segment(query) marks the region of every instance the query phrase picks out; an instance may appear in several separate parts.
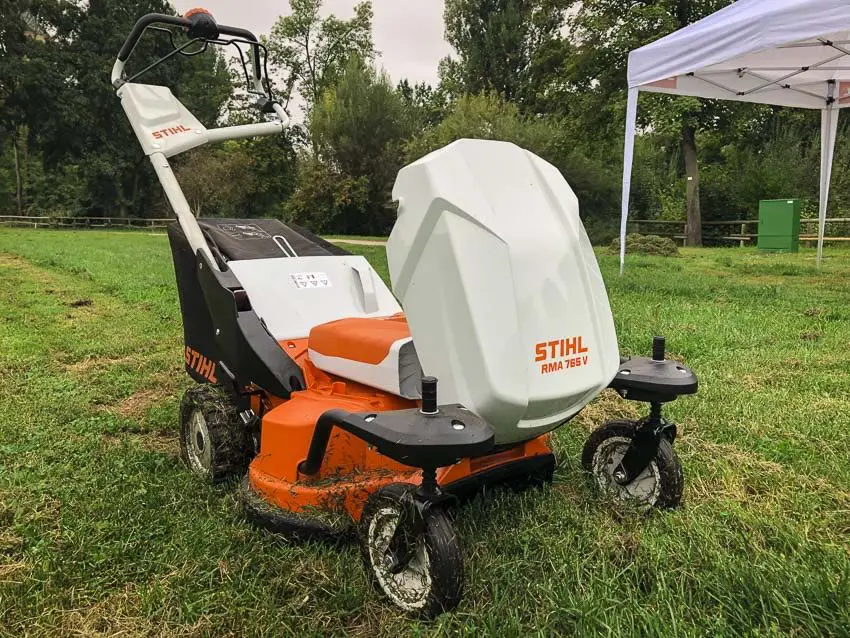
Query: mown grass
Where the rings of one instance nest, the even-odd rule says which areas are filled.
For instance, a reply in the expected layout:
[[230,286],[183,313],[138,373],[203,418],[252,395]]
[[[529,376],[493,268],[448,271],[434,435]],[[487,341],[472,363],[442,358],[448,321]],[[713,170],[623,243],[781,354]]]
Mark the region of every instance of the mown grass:
[[[821,271],[809,251],[796,256],[762,255],[750,250],[686,250],[681,258],[633,257],[625,278],[616,277],[616,257],[600,252],[623,351],[646,353],[653,334],[666,334],[670,350],[700,373],[701,393],[670,406],[669,415],[682,424],[677,449],[686,471],[685,505],[678,511],[644,517],[601,505],[579,469],[578,455],[588,431],[606,419],[637,414],[635,407],[606,394],[556,435],[561,461],[553,487],[520,495],[496,491],[457,512],[468,572],[465,600],[457,611],[427,625],[405,618],[368,588],[355,548],[289,543],[241,521],[232,486],[210,487],[193,481],[177,460],[177,405],[187,381],[182,371],[180,321],[167,238],[137,234],[4,230],[0,238],[0,635],[443,635],[800,635],[850,635],[850,252],[833,250]],[[382,248],[353,247],[386,274]]]

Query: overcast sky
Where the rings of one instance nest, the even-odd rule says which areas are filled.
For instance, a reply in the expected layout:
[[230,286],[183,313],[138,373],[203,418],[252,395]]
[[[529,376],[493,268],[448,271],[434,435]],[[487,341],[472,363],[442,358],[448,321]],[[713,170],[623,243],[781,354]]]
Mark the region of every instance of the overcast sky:
[[[374,43],[380,54],[378,61],[396,82],[407,77],[412,83],[423,81],[436,85],[438,62],[452,51],[444,39],[443,18],[443,0],[373,0],[374,20]],[[247,28],[259,35],[267,34],[279,15],[288,14],[290,10],[288,0],[171,0],[180,13],[198,5],[209,9],[220,23]],[[332,13],[341,18],[350,18],[357,0],[324,0],[324,13]]]

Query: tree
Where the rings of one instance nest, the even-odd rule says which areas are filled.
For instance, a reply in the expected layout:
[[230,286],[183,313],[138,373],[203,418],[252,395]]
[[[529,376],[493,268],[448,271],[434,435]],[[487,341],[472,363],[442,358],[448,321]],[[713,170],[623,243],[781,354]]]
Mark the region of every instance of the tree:
[[38,123],[45,97],[45,89],[42,80],[45,69],[45,35],[50,27],[50,20],[56,8],[55,3],[35,0],[5,0],[0,7],[0,149],[6,150],[7,144],[12,151],[15,182],[15,205],[19,215],[25,214],[27,206],[27,191],[28,171],[33,125]]
[[447,40],[457,52],[457,58],[443,61],[441,77],[450,85],[460,83],[465,93],[494,92],[527,108],[535,104],[541,92],[545,92],[545,81],[540,76],[541,71],[551,71],[542,63],[549,51],[562,45],[560,31],[564,23],[563,10],[565,4],[564,0],[447,0],[444,15]]
[[494,93],[466,95],[457,100],[448,114],[441,122],[407,143],[405,148],[408,163],[416,160],[461,138],[485,139],[511,142],[539,154],[546,154],[552,139],[552,129],[545,120],[523,116],[517,105],[506,100]]
[[280,17],[272,28],[268,43],[270,61],[279,68],[287,69],[284,80],[287,96],[296,90],[305,103],[308,115],[319,101],[326,90],[335,85],[349,58],[355,56],[365,60],[371,60],[375,53],[372,40],[372,2],[362,2],[354,7],[354,16],[348,20],[342,20],[333,15],[322,19],[319,14],[323,4],[322,0],[290,0],[291,15]]
[[317,233],[364,234],[369,232],[369,225],[364,213],[369,207],[369,181],[367,177],[356,178],[346,175],[329,165],[321,163],[314,156],[308,155],[301,158],[296,188],[286,205],[287,219],[309,228]]
[[[732,0],[651,0],[624,4],[616,0],[574,0],[574,8],[569,22],[570,34],[579,42],[579,52],[568,70],[565,85],[568,94],[577,95],[585,127],[594,126],[598,130],[610,129],[612,121],[622,121],[628,52],[706,16],[729,4]],[[657,131],[663,131],[679,136],[687,181],[686,206],[686,245],[702,245],[697,131],[718,126],[722,117],[729,114],[731,106],[712,101],[700,101],[694,98],[674,98],[655,96],[650,108],[642,110],[645,125]],[[608,125],[600,124],[600,118],[608,119]]]
[[435,89],[430,85],[423,82],[413,85],[405,78],[396,86],[396,91],[403,105],[415,122],[415,128],[420,129],[438,124],[445,116],[448,110],[449,97],[442,87]]
[[[64,4],[48,46],[49,64],[42,81],[50,87],[47,115],[39,125],[40,144],[48,167],[58,167],[69,162],[78,163],[80,179],[86,184],[86,200],[83,205],[91,215],[147,216],[162,199],[150,165],[141,151],[109,80],[109,73],[117,53],[138,17],[151,12],[174,13],[166,0],[92,0]],[[221,54],[213,48],[206,53],[189,58],[178,56],[159,66],[144,77],[143,82],[170,86],[177,97],[204,123],[214,126],[232,89],[227,66]],[[128,63],[128,74],[138,70],[172,50],[169,39],[159,32],[149,32],[142,38]]]
[[488,139],[511,142],[533,152],[557,167],[579,197],[581,214],[591,236],[600,241],[607,241],[614,235],[613,226],[609,222],[618,188],[617,177],[612,170],[609,162],[595,161],[578,152],[569,130],[561,120],[549,117],[528,116],[522,113],[516,104],[509,102],[494,94],[466,95],[456,101],[452,109],[441,122],[407,143],[406,148],[407,161],[412,162],[461,138]]
[[193,212],[197,216],[214,216],[241,217],[240,212],[245,209],[246,202],[255,189],[256,182],[251,170],[251,158],[236,144],[231,143],[221,148],[202,147],[191,151],[177,165],[175,172]]
[[244,203],[244,207],[237,216],[243,217],[266,216],[279,217],[284,214],[285,204],[294,191],[297,178],[297,156],[295,148],[296,143],[303,145],[303,131],[297,127],[291,127],[282,135],[272,136],[243,140],[239,143],[242,151],[250,157],[250,172],[253,178],[253,189]]
[[361,59],[353,56],[346,65],[337,85],[326,90],[320,102],[315,107],[310,122],[311,136],[318,153],[317,157],[342,177],[367,180],[368,203],[358,220],[344,223],[346,228],[358,228],[358,234],[376,234],[388,231],[394,219],[394,213],[391,207],[391,188],[403,160],[403,143],[415,128],[414,116],[405,108],[400,96],[393,88],[386,74],[378,73]]

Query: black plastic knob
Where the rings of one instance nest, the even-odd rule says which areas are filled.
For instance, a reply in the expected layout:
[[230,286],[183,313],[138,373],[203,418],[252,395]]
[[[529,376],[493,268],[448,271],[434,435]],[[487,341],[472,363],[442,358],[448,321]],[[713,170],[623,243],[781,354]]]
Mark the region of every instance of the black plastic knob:
[[435,414],[438,412],[437,389],[437,378],[428,376],[422,378],[421,385],[422,404],[421,411],[424,414]]
[[665,361],[666,342],[665,337],[661,336],[656,336],[653,338],[652,355],[652,359],[655,361]]

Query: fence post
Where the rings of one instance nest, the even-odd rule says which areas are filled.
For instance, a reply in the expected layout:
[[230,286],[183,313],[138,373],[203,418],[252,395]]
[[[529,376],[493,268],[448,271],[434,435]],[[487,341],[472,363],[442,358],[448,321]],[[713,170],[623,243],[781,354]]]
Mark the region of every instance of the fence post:
[[742,238],[740,242],[739,245],[740,248],[744,248],[746,243],[744,239],[743,238],[745,236],[747,228],[747,224],[742,222],[741,227],[741,236]]

